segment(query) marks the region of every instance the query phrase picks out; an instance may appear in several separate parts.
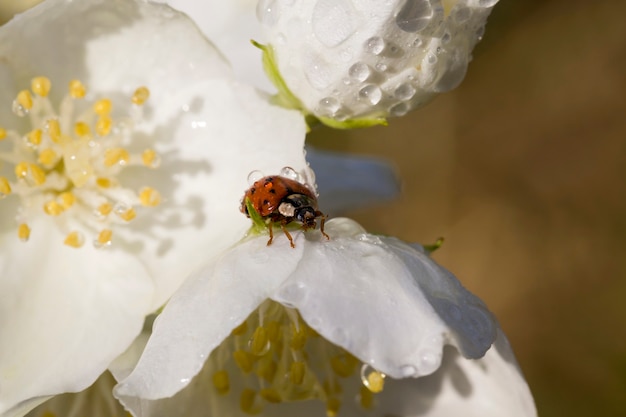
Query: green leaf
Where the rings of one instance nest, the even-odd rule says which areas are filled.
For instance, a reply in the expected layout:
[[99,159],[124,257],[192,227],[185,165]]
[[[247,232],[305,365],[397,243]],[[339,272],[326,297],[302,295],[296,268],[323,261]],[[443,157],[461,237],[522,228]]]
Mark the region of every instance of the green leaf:
[[267,227],[266,220],[257,212],[249,198],[245,198],[245,203],[248,213],[253,224],[251,228],[250,232],[254,234],[261,234],[267,231]]

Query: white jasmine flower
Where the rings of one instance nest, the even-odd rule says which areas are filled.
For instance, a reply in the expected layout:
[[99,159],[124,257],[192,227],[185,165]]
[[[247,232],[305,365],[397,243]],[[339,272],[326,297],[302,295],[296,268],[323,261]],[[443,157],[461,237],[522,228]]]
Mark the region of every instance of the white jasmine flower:
[[401,116],[430,100],[435,95],[455,88],[464,78],[473,47],[482,37],[487,17],[498,0],[341,0],[291,1],[260,0],[257,11],[269,45],[265,48],[267,68],[281,94],[283,102],[312,114],[328,125],[345,128],[381,123],[389,116]]
[[250,223],[238,211],[247,173],[254,169],[276,172],[288,157],[296,170],[306,166],[302,150],[305,130],[301,114],[271,106],[264,94],[235,82],[227,63],[185,16],[164,5],[131,0],[48,0],[0,27],[0,195],[0,295],[0,416],[20,415],[50,395],[80,390],[91,384],[140,332],[145,315],[162,305],[194,269],[241,238]]
[[[172,298],[154,324],[153,333],[135,369],[113,391],[135,416],[303,415],[356,416],[375,411],[375,415],[414,416],[536,416],[531,396],[506,340],[490,312],[480,300],[464,289],[454,276],[431,260],[419,247],[407,245],[396,239],[368,234],[352,220],[337,218],[326,222],[327,241],[319,231],[294,232],[295,249],[282,234],[267,247],[267,236],[253,236],[236,245],[190,278]],[[118,371],[122,378],[129,373]]]

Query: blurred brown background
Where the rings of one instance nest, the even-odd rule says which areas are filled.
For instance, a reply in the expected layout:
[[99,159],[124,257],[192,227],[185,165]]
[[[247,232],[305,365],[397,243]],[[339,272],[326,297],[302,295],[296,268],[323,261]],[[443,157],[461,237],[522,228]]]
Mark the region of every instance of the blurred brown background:
[[[324,148],[385,157],[396,164],[405,191],[398,201],[372,209],[350,213],[370,230],[428,244],[443,235],[447,242],[434,256],[493,309],[512,342],[533,392],[541,417],[626,416],[626,39],[626,0],[502,0],[493,10],[484,40],[477,48],[467,77],[461,87],[402,119],[392,120],[389,127],[345,132],[322,129],[312,133],[311,142]],[[0,22],[13,12],[1,9],[12,3],[25,5],[29,0],[0,0]]]

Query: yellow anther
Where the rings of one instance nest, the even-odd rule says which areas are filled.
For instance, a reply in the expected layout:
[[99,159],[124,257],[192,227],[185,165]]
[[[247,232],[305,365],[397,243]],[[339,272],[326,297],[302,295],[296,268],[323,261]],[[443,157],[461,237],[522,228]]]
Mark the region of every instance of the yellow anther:
[[117,164],[122,165],[127,164],[130,160],[130,154],[126,149],[122,148],[110,148],[105,151],[104,156],[104,165],[107,167],[111,167]]
[[265,326],[267,332],[267,336],[270,342],[273,343],[279,342],[278,341],[281,335],[281,326],[279,322],[275,321],[269,321]]
[[26,162],[21,162],[17,164],[16,165],[14,170],[17,178],[18,179],[25,179],[28,174],[28,163]]
[[69,93],[72,98],[76,99],[83,98],[86,94],[86,87],[83,85],[81,81],[77,80],[72,80],[69,84]]
[[107,136],[110,132],[112,128],[112,120],[109,116],[105,115],[101,116],[97,119],[95,129],[97,134],[101,137]]
[[152,149],[147,149],[143,151],[142,156],[142,161],[144,165],[151,168],[157,168],[160,162],[160,158],[158,154]]
[[374,396],[372,392],[366,387],[363,385],[361,385],[360,390],[359,400],[360,404],[364,409],[369,410],[373,408],[374,406]]
[[127,222],[128,222],[132,220],[136,217],[136,211],[132,207],[124,211],[118,213],[118,216],[123,220]]
[[46,77],[40,76],[32,79],[31,82],[31,88],[34,93],[42,97],[47,97],[51,88],[51,81]]
[[240,398],[240,407],[242,411],[251,414],[255,412],[254,408],[256,396],[256,391],[249,388],[243,388]]
[[339,399],[335,398],[329,398],[326,404],[326,413],[327,417],[336,417],[338,413],[341,406],[341,403]]
[[74,124],[74,132],[77,136],[82,137],[86,136],[90,134],[90,128],[88,124],[84,122],[80,121]]
[[29,239],[31,231],[30,227],[25,223],[21,223],[18,227],[17,232],[18,238],[23,241],[27,241]]
[[145,103],[145,101],[149,98],[150,92],[148,88],[144,86],[137,88],[134,93],[131,100],[132,100],[133,104],[137,105],[141,105]]
[[290,347],[295,350],[302,350],[306,343],[307,339],[307,335],[305,330],[302,326],[298,331],[293,324],[292,327],[292,337],[290,343]]
[[331,378],[333,379],[328,379],[324,380],[323,385],[323,389],[327,396],[340,395],[343,391],[341,384],[339,383],[335,377]]
[[55,151],[49,148],[46,148],[39,153],[38,160],[39,163],[47,167],[51,167],[57,160],[57,155]]
[[74,231],[68,234],[65,239],[64,242],[65,245],[75,248],[79,248],[83,246],[84,242],[84,238],[83,236],[80,232]]
[[59,122],[57,119],[49,119],[46,124],[46,128],[47,132],[50,137],[50,138],[54,143],[59,144],[61,143],[61,130]]
[[265,380],[270,383],[273,381],[276,374],[277,368],[277,363],[270,358],[264,358],[260,360],[257,366],[256,374]]
[[368,374],[366,380],[364,384],[370,391],[374,393],[378,393],[382,391],[384,387],[385,374],[377,371],[373,371]]
[[45,203],[44,204],[43,209],[46,214],[52,216],[57,216],[61,214],[64,210],[63,206],[56,201],[55,200],[51,200]]
[[9,182],[7,178],[5,177],[0,177],[0,198],[4,197],[12,192],[11,187]]
[[112,104],[110,100],[105,98],[106,99],[101,99],[95,102],[93,106],[93,109],[96,114],[100,116],[104,116],[109,115],[112,109]]
[[7,134],[6,130],[5,129],[0,127],[0,140],[2,140],[6,138]]
[[234,328],[231,332],[232,335],[238,335],[236,336],[242,335],[246,333],[248,328],[247,323],[247,321],[243,321],[241,324]]
[[64,192],[59,195],[59,198],[64,209],[67,209],[71,207],[76,202],[76,198],[74,194],[68,191]]
[[97,214],[102,217],[106,217],[107,216],[112,212],[113,208],[113,206],[109,203],[103,203],[95,210],[97,210]]
[[275,389],[269,388],[263,388],[265,389],[261,389],[259,393],[262,398],[271,403],[279,403],[283,400],[282,399],[280,395]]
[[150,187],[145,187],[140,190],[139,194],[139,198],[140,202],[143,206],[150,207],[154,207],[160,204],[161,200],[161,196],[158,191]]
[[41,129],[36,129],[29,132],[26,136],[26,137],[29,143],[36,146],[41,144],[42,137],[42,133]]
[[96,179],[96,183],[99,187],[104,188],[109,188],[112,186],[112,182],[110,179],[102,177],[100,177]]
[[104,229],[102,230],[101,230],[97,237],[95,242],[94,242],[97,247],[105,246],[110,244],[112,240],[112,230],[110,229]]
[[335,373],[337,375],[341,377],[347,377],[353,374],[357,367],[358,363],[351,355],[347,355],[343,354],[332,357],[330,361],[331,367]]
[[220,395],[224,395],[228,393],[230,389],[229,377],[227,372],[225,370],[221,370],[214,373],[212,378],[213,384],[216,389]]
[[268,352],[270,346],[270,342],[268,338],[266,329],[262,326],[258,326],[255,330],[250,341],[250,350],[252,354],[259,356],[263,355]]
[[295,361],[291,363],[289,373],[289,379],[291,383],[295,385],[299,385],[303,382],[306,370],[305,362],[300,361]]
[[241,370],[246,374],[250,373],[253,369],[255,361],[255,357],[250,353],[243,350],[237,350],[233,352],[233,357],[236,363]]
[[28,110],[32,109],[33,105],[33,98],[29,90],[22,90],[17,94],[16,101],[21,107],[27,110]]
[[16,177],[19,179],[25,179],[31,182],[35,185],[40,185],[44,183],[46,179],[45,173],[38,165],[31,163],[21,162],[16,165],[15,170]]

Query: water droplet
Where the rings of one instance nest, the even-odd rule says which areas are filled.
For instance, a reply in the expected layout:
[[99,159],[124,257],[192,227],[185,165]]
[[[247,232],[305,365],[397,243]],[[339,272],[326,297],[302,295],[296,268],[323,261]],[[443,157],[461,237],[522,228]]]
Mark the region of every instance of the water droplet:
[[405,115],[409,110],[409,105],[405,103],[398,103],[390,108],[389,111],[390,115],[394,117],[400,117]]
[[379,55],[384,49],[385,47],[385,43],[383,39],[379,37],[372,37],[367,40],[365,44],[365,50],[370,53],[375,55]]
[[361,369],[360,375],[363,385],[373,392],[378,393],[382,391],[384,387],[384,380],[386,376],[385,374],[376,370],[369,364],[364,364]]
[[478,5],[481,7],[486,7],[484,8],[492,7],[500,0],[478,0]]
[[417,32],[426,28],[429,24],[433,15],[433,10],[429,0],[407,0],[403,7],[398,13],[396,17],[396,23],[400,29],[406,32]]
[[425,374],[429,374],[435,371],[439,365],[440,361],[440,357],[441,356],[430,350],[425,350],[420,353],[420,373]]
[[377,236],[370,234],[367,233],[363,233],[359,235],[358,234],[357,239],[360,241],[377,245],[382,243],[381,239]]
[[435,64],[436,63],[438,59],[436,55],[435,54],[429,53],[426,58],[426,62],[431,65]]
[[252,186],[255,182],[259,180],[265,176],[264,173],[258,170],[254,170],[248,174],[247,180],[249,185]]
[[359,97],[366,99],[373,105],[375,105],[379,103],[382,97],[382,93],[379,87],[373,84],[369,84],[362,88],[359,92]]
[[422,46],[423,44],[423,40],[419,37],[415,39],[412,46],[415,48],[418,48]]
[[332,114],[336,113],[339,109],[340,108],[340,104],[338,100],[332,97],[325,97],[319,101],[319,106],[326,111],[331,114]]
[[400,368],[403,377],[413,377],[417,376],[417,369],[412,365],[405,365]]
[[451,39],[451,34],[449,32],[445,32],[441,39],[441,41],[443,44],[447,44]]
[[403,83],[398,86],[394,92],[394,95],[397,99],[402,100],[408,100],[412,98],[415,94],[416,90],[411,84],[407,83]]
[[280,16],[275,0],[260,0],[257,5],[256,11],[257,19],[263,24],[269,26],[274,26],[277,22]]
[[283,167],[280,172],[280,175],[294,180],[299,180],[299,175],[292,167],[286,166],[288,167]]
[[350,37],[356,29],[356,25],[354,20],[355,12],[349,1],[345,0],[318,0],[313,9],[311,23],[314,35],[320,42],[329,47],[333,47],[338,45]]
[[25,108],[16,100],[14,100],[12,104],[12,112],[19,117],[23,117],[27,115],[29,111]]
[[366,80],[371,74],[371,70],[367,64],[361,62],[357,62],[350,67],[348,71],[349,76],[357,81],[362,82]]
[[384,63],[377,63],[375,66],[376,69],[381,72],[385,72],[388,68],[388,66]]
[[97,238],[93,240],[93,245],[96,249],[100,249],[104,248],[109,247],[111,246],[112,242],[111,240],[104,241],[104,242]]
[[268,336],[267,331],[264,327],[259,326],[255,330],[248,342],[248,345],[251,353],[257,356],[262,356],[266,354],[270,350],[271,344]]
[[342,81],[344,85],[351,85],[352,81],[348,78],[344,78]]
[[119,202],[115,204],[113,209],[116,214],[120,215],[126,213],[130,208],[131,207],[127,204],[123,202]]

